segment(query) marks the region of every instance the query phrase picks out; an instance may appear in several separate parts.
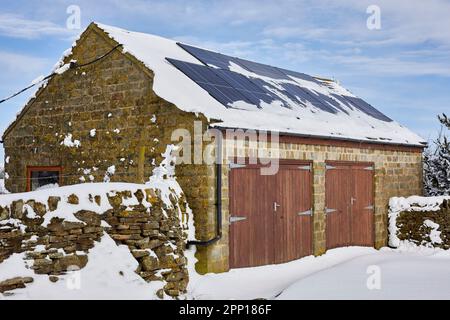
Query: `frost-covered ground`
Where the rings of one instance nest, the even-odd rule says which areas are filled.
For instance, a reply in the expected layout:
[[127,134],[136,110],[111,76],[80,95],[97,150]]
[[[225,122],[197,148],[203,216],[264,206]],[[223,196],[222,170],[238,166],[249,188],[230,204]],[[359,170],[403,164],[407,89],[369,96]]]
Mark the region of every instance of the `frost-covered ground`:
[[[372,248],[353,247],[334,249],[320,257],[308,257],[285,264],[231,270],[227,273],[202,275],[192,274],[192,264],[194,260],[190,257],[191,279],[187,299],[254,299],[258,298],[275,299],[450,299],[450,252],[436,249],[412,247],[393,250],[386,248],[379,251]],[[0,281],[17,276],[31,276],[35,280],[27,288],[15,290],[13,295],[4,296],[0,295],[0,299],[155,299],[154,291],[157,285],[145,283],[134,271],[137,265],[126,246],[117,246],[109,236],[105,235],[89,254],[89,261],[86,267],[77,273],[71,273],[61,277],[57,283],[50,282],[47,275],[36,275],[27,267],[22,255],[18,254],[12,256],[0,265]],[[374,265],[380,272],[380,289],[369,290],[367,286],[368,279],[373,276]],[[188,256],[192,256],[192,252],[188,252]]]

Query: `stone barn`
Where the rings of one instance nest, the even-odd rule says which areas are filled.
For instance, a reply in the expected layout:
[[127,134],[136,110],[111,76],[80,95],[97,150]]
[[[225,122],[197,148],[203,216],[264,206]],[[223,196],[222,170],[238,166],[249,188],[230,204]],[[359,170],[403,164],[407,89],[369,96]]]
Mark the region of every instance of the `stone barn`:
[[197,270],[202,273],[226,271],[233,268],[281,263],[309,255],[319,255],[331,248],[353,245],[381,247],[387,244],[387,207],[389,197],[422,194],[422,153],[425,143],[421,138],[333,81],[222,54],[155,36],[92,23],[69,50],[3,135],[7,176],[6,187],[12,192],[22,192],[55,185],[66,185],[104,181],[145,183],[161,160],[168,145],[178,145],[176,176],[194,213],[197,241],[188,244],[196,246]]

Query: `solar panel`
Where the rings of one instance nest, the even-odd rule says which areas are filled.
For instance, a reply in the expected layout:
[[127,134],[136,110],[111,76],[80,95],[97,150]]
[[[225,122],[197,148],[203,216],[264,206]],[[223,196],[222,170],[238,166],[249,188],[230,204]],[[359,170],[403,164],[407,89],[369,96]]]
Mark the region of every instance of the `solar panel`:
[[223,69],[229,69],[231,61],[232,62],[251,72],[255,73],[259,75],[276,79],[283,79],[287,80],[291,79],[288,77],[281,71],[278,68],[267,65],[229,56],[215,52],[203,49],[180,43],[176,43],[181,47],[199,60],[204,64],[212,66]]
[[288,76],[279,70],[278,68],[263,64],[254,62],[247,60],[236,58],[235,61],[241,66],[248,70],[261,76],[277,79],[291,80]]
[[296,97],[292,96],[291,94],[284,90],[280,90],[277,86],[276,88],[272,83],[266,81],[259,78],[250,78],[252,82],[263,90],[267,92],[268,95],[272,97],[272,101],[276,100],[280,101],[282,106],[291,109],[293,104],[285,100],[286,97],[295,103],[297,101]]
[[[280,68],[276,68],[278,69],[282,72],[288,76],[303,80],[309,81],[320,85],[319,81],[316,80],[316,79],[309,75],[302,73],[284,69]],[[296,80],[294,79],[293,79],[294,81]]]
[[200,65],[185,62],[173,59],[166,58],[169,62],[204,89],[212,96],[226,107],[228,108],[232,104],[237,101],[243,101],[252,104],[254,103],[236,89],[230,86],[226,81],[221,78],[208,67]]
[[[318,109],[332,113],[344,112],[348,114],[348,109],[356,108],[377,119],[388,122],[392,120],[363,100],[358,98],[332,93],[328,95],[302,87],[300,79],[314,83],[320,86],[330,87],[324,83],[306,74],[229,56],[215,52],[180,43],[176,43],[181,47],[204,64],[205,66],[183,62],[167,58],[171,63],[212,95],[216,99],[227,107],[235,101],[244,101],[260,108],[261,101],[269,104],[276,100],[281,102],[284,107],[291,108],[293,103],[297,105],[305,105],[309,102]],[[232,62],[251,72],[268,79],[263,79],[256,77],[247,77],[239,73],[231,71],[230,67]]]
[[327,112],[336,113],[338,112],[335,109],[328,105],[324,104],[320,101],[318,97],[315,97],[313,93],[306,89],[304,89],[297,85],[290,83],[283,83],[282,85],[284,89],[292,95],[296,97],[301,103],[306,104],[307,101],[317,108]]
[[199,48],[184,44],[180,43],[176,43],[181,47],[200,61],[206,65],[208,65],[219,68],[228,70],[231,62],[237,63],[235,58],[228,56],[215,52]]
[[213,69],[212,71],[217,74],[225,80],[233,87],[240,91],[244,95],[251,100],[252,100],[255,105],[260,106],[260,100],[270,104],[270,103],[277,98],[270,94],[270,92],[259,86],[246,77],[238,73],[227,70],[221,69]]
[[345,96],[345,99],[349,100],[356,108],[369,115],[379,120],[385,121],[388,122],[392,122],[393,120],[388,117],[369,104],[363,100],[359,98],[355,97]]
[[319,92],[317,92],[317,99],[319,100],[324,104],[330,106],[336,110],[339,110],[343,112],[348,114],[348,111],[340,104],[338,100],[326,95]]
[[352,111],[354,109],[354,105],[350,103],[351,102],[346,99],[345,100],[345,96],[342,96],[335,94],[332,93],[331,96],[343,104]]

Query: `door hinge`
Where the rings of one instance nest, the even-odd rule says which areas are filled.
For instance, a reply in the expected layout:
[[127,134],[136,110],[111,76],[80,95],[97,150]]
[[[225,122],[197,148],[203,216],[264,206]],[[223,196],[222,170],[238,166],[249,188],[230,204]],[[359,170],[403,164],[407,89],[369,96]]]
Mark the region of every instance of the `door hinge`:
[[298,168],[301,170],[305,170],[312,171],[312,165],[306,165],[304,166],[299,166]]
[[336,169],[336,167],[330,165],[326,165],[326,170]]
[[245,168],[246,166],[245,164],[231,163],[230,162],[229,167],[230,169]]
[[370,205],[364,208],[365,209],[370,210],[374,210],[374,206],[372,205]]
[[298,212],[297,215],[300,216],[312,216],[313,212],[312,209],[309,209],[309,210],[301,212]]
[[370,167],[365,167],[364,170],[366,170],[373,171],[374,169],[374,167],[372,166],[368,166]]
[[231,224],[232,223],[242,221],[247,219],[247,217],[239,216],[230,216],[229,220]]
[[339,211],[336,209],[325,208],[325,213],[327,214]]

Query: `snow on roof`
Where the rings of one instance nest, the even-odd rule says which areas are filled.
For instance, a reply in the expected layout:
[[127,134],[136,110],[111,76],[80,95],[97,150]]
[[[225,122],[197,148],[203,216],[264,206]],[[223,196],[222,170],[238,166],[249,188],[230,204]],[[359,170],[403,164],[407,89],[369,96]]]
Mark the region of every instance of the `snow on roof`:
[[[174,104],[184,111],[200,113],[204,114],[207,118],[221,120],[216,125],[221,127],[266,130],[272,130],[282,133],[368,141],[397,144],[422,145],[425,141],[420,137],[398,123],[386,117],[382,120],[366,113],[348,103],[340,103],[340,108],[334,113],[325,111],[308,103],[304,105],[293,104],[292,108],[281,107],[275,103],[263,105],[261,109],[242,101],[235,102],[234,108],[228,108],[214,98],[210,94],[173,65],[168,62],[167,58],[204,66],[204,64],[179,45],[176,41],[149,34],[128,31],[115,27],[100,24],[96,25],[103,30],[113,39],[123,45],[125,51],[131,54],[154,72],[155,76],[153,89],[158,96]],[[295,77],[296,73],[292,72],[293,76],[283,82],[272,83],[273,86],[294,82],[318,95],[321,94],[327,97],[356,98],[355,96],[335,82],[326,81],[315,79],[311,81],[306,77],[299,78]],[[263,76],[251,72],[230,61],[229,70],[242,74],[252,79],[257,78],[265,80]]]

